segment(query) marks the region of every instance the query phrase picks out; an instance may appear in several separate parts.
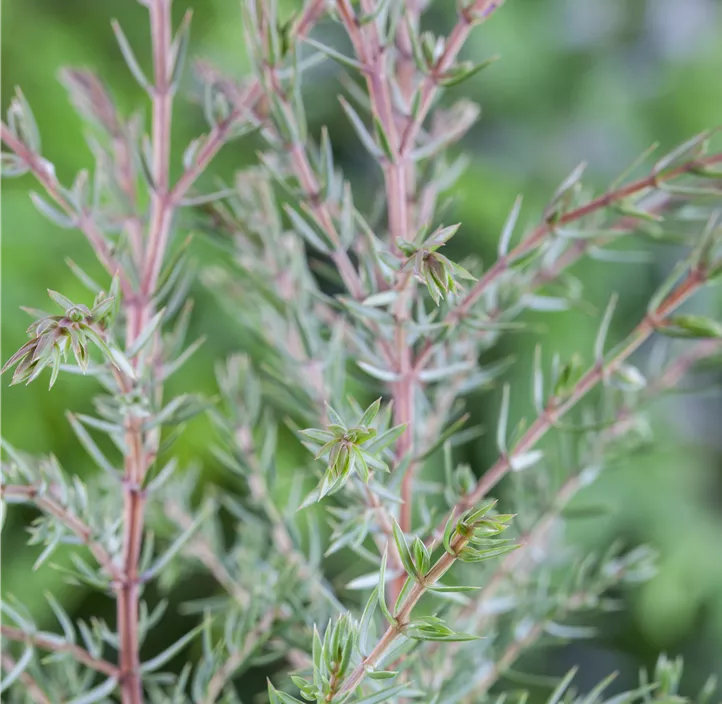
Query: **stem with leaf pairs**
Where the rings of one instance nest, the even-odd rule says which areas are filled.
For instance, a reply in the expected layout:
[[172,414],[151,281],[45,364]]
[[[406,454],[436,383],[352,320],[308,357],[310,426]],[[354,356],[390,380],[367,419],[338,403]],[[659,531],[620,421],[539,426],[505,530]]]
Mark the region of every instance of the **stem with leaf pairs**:
[[[209,135],[203,139],[192,161],[174,186],[170,185],[170,160],[172,105],[182,62],[189,14],[174,41],[171,23],[171,0],[150,0],[147,4],[150,18],[154,77],[153,85],[144,80],[120,27],[116,25],[115,30],[129,65],[151,96],[152,107],[151,156],[149,165],[151,201],[147,241],[133,240],[141,287],[135,292],[131,283],[132,278],[114,258],[104,236],[88,209],[75,207],[55,178],[53,169],[3,122],[0,128],[0,138],[35,177],[69,218],[69,225],[76,224],[85,234],[100,261],[111,275],[118,276],[123,294],[122,306],[126,314],[126,348],[130,351],[156,316],[154,298],[169,241],[174,212],[188,191],[229,137],[238,121],[246,117],[261,94],[258,82],[252,84],[228,117],[214,125]],[[138,571],[144,532],[145,478],[157,454],[159,431],[144,430],[142,419],[129,414],[126,422],[125,443],[127,450],[123,482],[123,563],[118,567],[101,545],[92,540],[90,529],[46,495],[35,495],[29,487],[3,487],[4,497],[23,492],[23,498],[33,501],[43,510],[63,521],[85,543],[112,579],[116,594],[120,665],[111,675],[117,675],[124,704],[139,704],[143,701],[138,623],[141,579]],[[148,394],[151,404],[160,407],[163,387],[158,379],[147,382],[138,380],[146,370],[156,370],[156,363],[142,354],[130,359],[132,370],[114,372],[116,380],[123,394]],[[322,3],[317,1],[309,4],[296,25],[299,34],[305,34],[322,13]],[[150,354],[158,358],[161,352],[157,339]],[[127,185],[134,179],[132,175],[124,179]]]
[[[604,467],[604,460],[600,459],[601,464],[596,464],[598,458],[603,458],[606,447],[624,435],[634,421],[634,413],[637,408],[655,399],[665,392],[675,388],[697,363],[722,351],[722,343],[717,340],[705,340],[696,344],[661,372],[643,391],[638,403],[625,405],[616,412],[613,420],[601,430],[594,440],[590,463],[579,467],[562,484],[547,501],[549,508],[542,513],[531,528],[519,537],[517,541],[521,548],[506,555],[492,571],[481,588],[459,612],[458,619],[471,633],[483,633],[499,617],[491,610],[485,609],[507,581],[515,585],[524,584],[537,566],[544,563],[551,553],[546,546],[563,513],[580,491],[590,483]],[[444,664],[440,677],[446,677],[456,652],[463,646],[462,642],[450,643],[444,653]],[[433,642],[428,650],[428,657],[432,658],[442,644]],[[503,669],[497,669],[493,671],[497,676]]]
[[[391,107],[390,81],[386,80],[388,62],[374,22],[362,23],[347,0],[338,0],[337,9],[351,41],[365,79],[372,109],[386,152],[380,159],[384,174],[389,230],[392,244],[413,239],[418,228],[427,223],[414,221],[408,204],[415,199],[414,161],[410,156],[422,125],[430,110],[445,73],[452,67],[473,26],[488,19],[502,3],[478,0],[462,11],[438,59],[428,69],[415,96],[407,64],[400,60],[396,79],[401,93],[409,105],[415,100],[419,107],[408,116],[396,117]],[[410,312],[417,295],[411,275],[401,273],[397,285],[398,297],[395,304],[394,361],[397,380],[391,384],[396,424],[406,426],[396,446],[397,457],[412,457],[403,477],[401,492],[400,525],[405,533],[411,532],[414,476],[414,433],[418,431],[415,416],[415,395],[419,382],[418,376],[435,347],[430,339],[416,358],[407,337]],[[446,323],[451,324],[462,319],[495,281],[520,259],[543,244],[556,229],[651,188],[659,188],[662,183],[688,173],[703,170],[722,161],[721,153],[665,169],[660,163],[652,174],[601,196],[578,208],[557,215],[553,214],[509,253],[505,252],[448,314]],[[419,8],[412,3],[406,10],[405,19],[397,31],[396,42],[409,48],[409,27],[418,23]],[[398,596],[405,577],[399,576],[391,589]],[[373,8],[362,5],[363,11],[368,14]],[[397,565],[398,559],[392,544],[392,555]]]
[[606,379],[618,369],[658,328],[663,326],[666,318],[707,281],[705,272],[698,270],[692,270],[684,281],[655,309],[651,311],[635,329],[621,348],[609,362],[595,364],[577,383],[572,391],[563,399],[552,398],[541,416],[535,421],[510,453],[500,458],[481,478],[472,492],[454,508],[454,512],[463,511],[479,502],[511,469],[515,459],[529,451],[556,424],[558,420],[572,408],[598,384]]
[[637,193],[658,187],[663,183],[674,179],[686,174],[698,172],[718,164],[722,163],[722,153],[717,153],[705,157],[693,159],[673,168],[656,170],[651,174],[618,189],[599,196],[583,206],[562,214],[558,217],[539,226],[528,237],[506,256],[501,258],[472,288],[464,298],[454,314],[462,317],[483,294],[487,287],[511,265],[537,247],[558,228],[586,217],[598,210],[607,208]]
[[61,642],[51,634],[45,635],[41,633],[29,635],[21,629],[4,625],[0,629],[2,636],[11,640],[19,641],[52,652],[69,652],[75,660],[96,671],[116,679],[120,679],[120,671],[117,667],[106,661],[95,657],[82,647]]
[[[700,172],[722,163],[722,153],[716,153],[704,157],[691,159],[669,169],[656,169],[649,175],[619,188],[608,192],[575,209],[566,212],[538,226],[513,249],[499,258],[474,285],[471,289],[461,300],[458,306],[451,310],[447,316],[446,323],[451,325],[468,315],[473,306],[496,281],[513,267],[514,263],[520,260],[536,249],[553,236],[559,227],[582,219],[622,201],[635,194],[642,193],[687,174]],[[575,252],[570,250],[566,261],[552,272],[546,272],[539,276],[538,284],[543,285],[563,268],[572,264],[583,255],[589,244],[589,239],[581,239]],[[433,341],[429,340],[419,354],[415,362],[415,368],[422,369],[433,350]],[[623,229],[627,228],[627,221],[634,221],[654,213],[644,211],[639,213],[625,216],[619,226]]]
[[[486,494],[510,469],[514,460],[519,456],[529,452],[555,423],[599,383],[613,374],[653,333],[674,311],[707,281],[706,272],[692,269],[684,281],[660,302],[658,306],[647,314],[617,351],[608,359],[596,365],[585,374],[563,400],[552,399],[542,415],[534,422],[513,449],[482,476],[473,491],[458,504],[445,522],[447,529],[456,516],[478,504]],[[415,582],[394,614],[394,620],[374,648],[350,674],[340,689],[341,693],[353,691],[364,678],[368,670],[378,664],[389,649],[403,634],[412,610],[429,587],[433,586],[449,570],[465,547],[467,540],[462,534],[456,534],[449,547],[421,580]]]
[[[148,237],[144,253],[140,293],[127,304],[126,346],[130,348],[150,322],[155,313],[152,297],[156,287],[168,241],[174,209],[169,199],[171,119],[174,87],[171,82],[173,72],[171,10],[171,0],[153,0],[148,4],[153,51],[154,84],[150,89],[152,104],[151,204]],[[123,561],[124,581],[117,592],[117,620],[118,624],[122,699],[124,704],[143,704],[143,690],[140,668],[139,615],[140,590],[139,569],[144,529],[145,492],[142,485],[158,448],[159,434],[143,432],[141,419],[130,415],[126,422],[127,451],[123,486],[124,508]],[[150,392],[157,404],[161,403],[162,389],[154,384]],[[120,380],[126,394],[133,389],[133,380]]]
[[[22,682],[28,693],[37,704],[52,704],[46,693],[30,675],[25,671],[21,671],[17,678]],[[19,664],[10,654],[3,652],[0,656],[0,662],[7,673],[14,673],[19,666]]]
[[[362,26],[348,0],[338,0],[337,9],[362,67],[373,111],[389,151],[382,165],[386,192],[389,231],[392,241],[406,241],[413,238],[413,228],[408,207],[409,199],[414,193],[407,190],[412,183],[411,164],[401,156],[401,137],[392,106],[389,82],[386,78],[388,63],[386,52],[382,51],[378,29],[372,22]],[[402,457],[413,454],[414,436],[414,380],[411,374],[412,349],[407,340],[406,331],[413,294],[409,275],[402,275],[399,299],[394,307],[395,327],[393,346],[393,361],[398,379],[392,386],[395,424],[405,428],[397,443],[397,456]],[[411,524],[413,466],[409,466],[402,483],[400,524],[403,530],[410,531]],[[404,579],[402,575],[394,582],[396,594],[400,591]],[[400,559],[390,541],[394,564],[400,567]],[[413,13],[413,3],[407,9],[412,22],[418,19]],[[407,98],[410,87],[405,80],[401,88]],[[373,9],[366,3],[361,6],[366,14]]]
[[10,485],[2,484],[0,488],[0,498],[7,501],[29,501],[33,503],[42,511],[55,517],[72,531],[82,543],[88,547],[98,563],[105,571],[110,579],[119,584],[123,581],[124,575],[102,544],[94,539],[93,532],[90,527],[62,505],[60,497],[54,496],[52,490],[41,486]]
[[[0,122],[0,139],[21,161],[32,173],[45,190],[61,208],[64,213],[69,219],[69,226],[76,225],[83,232],[94,251],[98,259],[110,275],[122,274],[118,264],[113,260],[106,242],[92,218],[84,209],[77,211],[64,194],[55,176],[53,167],[14,134],[5,122]],[[120,279],[125,292],[129,291],[129,285],[122,275]]]
[[[128,308],[127,347],[131,346],[151,320],[155,313],[152,296],[157,287],[175,209],[198,176],[203,172],[226,139],[236,121],[244,117],[259,94],[255,84],[249,88],[242,101],[228,118],[216,124],[200,149],[193,163],[185,172],[173,188],[170,184],[170,157],[172,106],[176,85],[174,80],[182,37],[173,42],[171,20],[171,0],[148,0],[153,51],[154,84],[150,89],[152,104],[152,172],[150,221],[140,294]],[[129,418],[126,440],[131,451],[126,460],[124,491],[125,514],[124,559],[125,582],[118,595],[118,619],[121,648],[121,683],[124,704],[139,704],[143,701],[138,637],[139,599],[138,563],[141,553],[145,496],[141,487],[157,451],[159,436],[152,437],[141,430],[140,420]],[[317,1],[310,4],[296,26],[300,32],[307,32],[320,13],[321,3]],[[154,388],[155,402],[160,406],[163,388],[158,384]]]
[[[409,27],[415,32],[421,13],[420,3],[409,3],[394,39],[408,55],[397,64],[395,77],[402,97],[409,106],[416,100],[419,107],[407,116],[397,117],[388,77],[389,63],[379,31],[374,22],[362,22],[347,0],[337,0],[337,10],[352,43],[366,83],[373,113],[377,122],[377,132],[385,147],[386,153],[380,160],[384,176],[389,232],[394,251],[398,252],[397,243],[413,240],[418,229],[428,223],[416,221],[409,205],[416,197],[414,160],[409,157],[420,129],[431,107],[444,74],[452,67],[472,27],[487,19],[501,3],[478,0],[462,12],[443,53],[428,71],[419,89],[414,86],[415,69]],[[398,297],[394,306],[395,328],[393,345],[395,370],[398,380],[391,385],[395,423],[405,427],[396,447],[397,456],[413,458],[416,427],[415,398],[418,382],[415,374],[412,343],[408,340],[408,329],[416,296],[416,287],[408,273],[400,273],[397,285]],[[412,458],[402,480],[401,495],[400,526],[404,532],[410,532],[412,525],[414,462]],[[361,7],[366,16],[373,16],[374,4],[366,2]],[[393,592],[398,595],[405,579],[401,576],[394,581]],[[399,561],[392,543],[392,554],[397,565]]]

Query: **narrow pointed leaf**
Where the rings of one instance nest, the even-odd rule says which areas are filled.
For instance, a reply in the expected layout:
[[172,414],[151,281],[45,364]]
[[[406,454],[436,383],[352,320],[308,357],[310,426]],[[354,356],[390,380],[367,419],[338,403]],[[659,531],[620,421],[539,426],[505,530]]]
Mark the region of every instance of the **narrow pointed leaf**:
[[67,700],[66,704],[95,704],[96,702],[107,701],[108,696],[115,691],[118,685],[118,680],[114,677],[110,677],[102,683],[92,689],[77,697]]
[[141,664],[140,669],[141,673],[145,674],[153,672],[161,667],[168,662],[190,642],[204,628],[203,624],[200,624],[187,633],[155,657]]
[[111,24],[120,48],[122,54],[130,71],[140,86],[146,90],[150,90],[150,85],[136,58],[131,46],[124,33],[119,23],[114,19]]
[[363,145],[369,152],[373,156],[377,159],[383,158],[383,153],[374,140],[372,136],[355,110],[342,96],[340,100],[342,107],[358,136]]
[[358,61],[339,52],[331,47],[325,45],[309,37],[304,37],[303,41],[316,49],[343,66],[358,71],[363,71],[363,66]]
[[498,251],[499,257],[505,256],[509,250],[509,244],[515,228],[521,208],[522,202],[522,197],[520,194],[516,199],[511,211],[508,216],[503,228],[499,242]]
[[156,313],[153,317],[146,325],[139,335],[132,343],[126,352],[127,357],[132,358],[139,354],[151,340],[154,334],[159,328],[165,314],[165,308]]
[[33,658],[34,650],[29,644],[25,649],[22,656],[20,657],[12,668],[0,682],[0,691],[5,692],[22,674],[28,666]]
[[212,508],[209,503],[200,514],[195,519],[173,542],[169,547],[143,575],[143,580],[147,582],[156,577],[161,570],[177,555],[206,519]]
[[392,518],[393,524],[393,532],[394,538],[400,558],[405,569],[408,575],[413,577],[418,576],[416,568],[403,532],[394,518]]
[[67,416],[73,430],[88,454],[98,467],[109,473],[112,476],[117,477],[117,473],[115,468],[100,449],[88,432],[73,414],[68,413]]
[[35,191],[30,191],[30,198],[38,211],[52,222],[64,229],[71,229],[76,227],[76,221],[61,210],[52,205]]

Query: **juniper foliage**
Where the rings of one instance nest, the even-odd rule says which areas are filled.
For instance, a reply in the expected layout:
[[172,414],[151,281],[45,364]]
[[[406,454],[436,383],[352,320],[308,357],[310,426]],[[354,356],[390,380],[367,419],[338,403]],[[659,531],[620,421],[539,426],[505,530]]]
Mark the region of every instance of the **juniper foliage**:
[[[195,71],[209,131],[184,149],[180,176],[171,179],[171,124],[177,89],[186,68],[191,14],[173,28],[170,0],[140,0],[149,12],[153,68],[142,67],[120,25],[112,24],[121,54],[151,103],[151,115],[122,115],[102,81],[87,69],[61,73],[71,100],[85,122],[95,167],[64,186],[45,157],[32,109],[18,89],[1,129],[4,176],[33,175],[46,194],[30,193],[35,206],[58,227],[82,231],[106,273],[100,282],[70,263],[89,295],[82,304],[50,290],[54,313],[30,310],[29,341],[5,363],[14,384],[81,373],[98,383],[94,415],[68,412],[68,423],[99,471],[87,484],[53,457],[36,457],[3,442],[3,504],[32,504],[39,514],[27,530],[43,564],[61,544],[75,546],[68,580],[94,588],[117,604],[114,623],[75,621],[48,595],[59,628],[41,632],[20,598],[3,601],[3,689],[9,702],[158,704],[249,701],[233,684],[249,668],[273,669],[265,701],[335,703],[525,701],[525,692],[500,688],[505,673],[531,647],[588,636],[579,614],[615,609],[609,591],[653,574],[653,551],[612,546],[605,555],[580,555],[564,541],[562,513],[573,497],[619,457],[650,442],[644,406],[679,383],[699,361],[719,355],[722,322],[676,311],[722,275],[722,156],[707,131],[654,162],[640,177],[647,153],[598,196],[584,186],[582,166],[565,178],[531,228],[521,222],[521,198],[511,205],[494,263],[454,262],[443,252],[461,226],[443,223],[442,210],[467,160],[457,146],[480,112],[471,101],[439,102],[442,93],[488,67],[458,58],[469,33],[502,11],[498,0],[459,0],[457,22],[446,37],[420,29],[430,2],[390,0],[309,0],[296,17],[279,16],[275,0],[243,0],[243,30],[255,73],[238,84],[204,62]],[[527,422],[510,414],[510,360],[488,365],[479,361],[507,335],[524,328],[523,312],[563,310],[583,302],[584,288],[568,269],[582,257],[620,258],[617,241],[634,236],[659,240],[681,233],[684,254],[627,338],[607,341],[617,299],[611,295],[594,347],[568,360],[536,354],[531,391],[537,416]],[[193,229],[223,249],[225,260],[199,276],[238,322],[240,334],[258,350],[251,358],[239,354],[217,364],[218,399],[164,395],[163,387],[203,343],[187,337],[192,308],[187,293],[196,273],[184,235],[190,216]],[[369,206],[357,206],[354,187],[337,165],[330,133],[308,134],[302,91],[304,75],[323,60],[337,61],[347,76],[340,106],[377,169],[380,196]],[[549,693],[548,702],[678,702],[682,663],[662,657],[635,690],[608,698],[609,678],[584,695],[573,689],[573,670]],[[162,653],[148,651],[150,630],[173,616],[154,595],[203,569],[218,582],[218,594],[185,605],[198,624]],[[466,426],[465,397],[493,386],[504,388],[495,432],[499,458],[489,469],[458,465],[456,450],[479,432]],[[214,453],[233,478],[235,490],[203,485],[193,469],[177,468],[172,449],[186,423],[206,413],[215,427]],[[223,145],[240,138],[261,140],[257,163],[212,188],[200,178]],[[280,504],[276,483],[279,446],[289,429],[308,451],[287,504]],[[682,339],[655,368],[640,369],[629,360],[644,343],[658,334]],[[328,579],[324,557],[351,553],[363,568],[342,587]],[[338,23],[346,35],[346,50],[324,45],[310,36],[321,21]],[[513,476],[499,502],[490,497],[507,475]],[[695,701],[713,701],[711,680]],[[421,469],[432,465],[439,481],[422,479]]]

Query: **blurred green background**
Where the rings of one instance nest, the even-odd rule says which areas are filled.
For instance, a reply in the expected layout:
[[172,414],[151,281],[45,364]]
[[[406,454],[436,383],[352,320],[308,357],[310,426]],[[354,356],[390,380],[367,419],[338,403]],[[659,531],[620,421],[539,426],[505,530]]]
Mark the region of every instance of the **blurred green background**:
[[[509,0],[492,22],[474,33],[466,53],[477,60],[499,52],[502,60],[450,96],[465,94],[482,104],[482,119],[465,141],[473,160],[458,189],[454,218],[464,222],[455,253],[472,252],[492,261],[499,229],[517,193],[526,195],[522,220],[531,221],[566,174],[583,159],[589,162],[588,182],[601,188],[656,139],[667,150],[702,130],[722,122],[722,2],[710,0]],[[655,452],[608,472],[583,500],[610,508],[605,518],[573,524],[571,533],[589,550],[616,537],[632,542],[649,542],[661,552],[660,571],[655,580],[623,595],[625,612],[600,624],[599,638],[550,654],[534,665],[536,671],[559,671],[577,661],[587,682],[618,668],[633,675],[641,664],[650,664],[659,650],[686,655],[690,690],[710,671],[722,672],[722,402],[714,390],[703,395],[676,396],[655,408],[655,426],[661,440]],[[92,165],[79,123],[56,76],[61,65],[92,67],[101,75],[126,113],[144,99],[129,74],[113,38],[108,20],[118,17],[144,66],[150,57],[145,9],[130,0],[5,0],[2,10],[2,103],[5,110],[15,85],[21,85],[40,123],[44,153],[67,184],[78,169]],[[2,183],[2,360],[22,344],[28,320],[19,305],[45,308],[47,287],[84,302],[85,293],[63,262],[66,255],[95,272],[93,258],[79,233],[60,230],[38,214],[28,199],[30,177]],[[42,382],[27,388],[2,386],[2,434],[17,447],[37,453],[55,452],[69,472],[92,472],[64,418],[65,409],[88,410],[94,388],[91,380],[62,377],[49,394]],[[13,509],[3,532],[2,592],[20,594],[43,626],[54,627],[42,595],[49,589],[77,616],[98,608],[113,622],[107,603],[63,584],[60,574],[46,567],[30,572],[37,550],[25,548],[23,526],[33,513]],[[660,246],[649,264],[618,266],[596,262],[576,268],[591,301],[603,307],[611,289],[621,293],[614,333],[618,338],[629,330],[678,252]],[[201,0],[195,3],[192,54],[209,58],[228,73],[241,77],[247,68],[238,3],[233,0]],[[334,96],[341,91],[335,66],[321,68],[306,94],[312,132],[327,123],[348,176],[366,190],[373,177]],[[213,360],[243,346],[238,332],[199,284],[193,294],[197,304],[194,327],[210,339],[174,386],[214,393]],[[598,320],[586,312],[543,314],[545,349],[589,354]],[[209,454],[207,428],[201,420],[187,430],[179,447],[184,463],[200,462],[209,478],[219,471]],[[178,149],[205,130],[201,110],[182,95],[176,102],[174,137]],[[528,360],[535,340],[528,335],[506,339],[503,350],[518,353],[519,412],[526,401]],[[252,157],[256,144],[241,140],[226,149],[214,168],[225,174]],[[436,32],[452,23],[454,2],[437,0],[429,20]],[[493,462],[493,445],[483,439],[468,454],[477,472]],[[697,310],[721,318],[722,300],[718,288],[695,301]],[[494,395],[480,398],[473,410],[480,421],[494,422],[498,402]],[[179,21],[187,2],[176,0],[174,14]],[[336,28],[323,25],[318,32],[335,34]],[[157,634],[160,642],[174,634]]]

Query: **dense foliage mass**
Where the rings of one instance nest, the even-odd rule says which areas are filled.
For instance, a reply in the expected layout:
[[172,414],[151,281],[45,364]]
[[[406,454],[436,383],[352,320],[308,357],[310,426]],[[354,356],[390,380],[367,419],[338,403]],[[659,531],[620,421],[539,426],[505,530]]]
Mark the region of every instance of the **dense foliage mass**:
[[[562,513],[574,496],[619,456],[648,442],[643,406],[679,383],[698,362],[719,356],[722,321],[678,310],[687,300],[722,276],[722,153],[713,149],[713,133],[700,134],[664,156],[642,155],[599,196],[582,185],[583,166],[570,173],[529,228],[521,224],[522,199],[511,204],[494,263],[454,262],[444,250],[461,226],[443,223],[442,211],[467,160],[455,147],[480,114],[467,98],[439,104],[441,94],[488,67],[458,58],[469,33],[502,10],[493,0],[458,2],[456,23],[446,37],[422,30],[427,3],[390,0],[310,0],[297,17],[279,17],[274,0],[243,2],[245,39],[256,72],[240,84],[203,62],[196,67],[209,132],[186,146],[180,175],[172,178],[171,127],[175,96],[186,62],[191,14],[173,29],[170,0],[147,0],[153,47],[153,72],[144,70],[119,24],[112,26],[129,70],[151,99],[151,117],[122,115],[103,83],[90,70],[64,70],[62,79],[85,124],[96,167],[64,186],[45,157],[32,109],[18,89],[1,129],[4,176],[34,175],[46,194],[30,193],[35,206],[58,227],[82,231],[106,273],[100,281],[68,262],[89,293],[84,303],[49,290],[52,312],[30,309],[29,340],[5,363],[14,383],[81,373],[98,383],[93,415],[68,412],[68,423],[99,471],[87,484],[53,457],[32,457],[4,442],[2,500],[34,505],[40,514],[28,528],[42,565],[60,545],[76,545],[67,579],[93,587],[116,603],[116,621],[73,621],[51,594],[47,598],[59,624],[57,632],[40,631],[19,597],[3,601],[3,687],[10,702],[248,702],[233,681],[250,667],[268,667],[267,702],[474,702],[525,699],[525,692],[496,686],[523,653],[541,641],[585,637],[579,614],[615,609],[610,593],[619,585],[648,578],[655,556],[646,547],[580,556],[564,542]],[[508,334],[525,329],[524,311],[553,311],[583,304],[584,287],[567,270],[583,256],[622,257],[617,242],[634,234],[660,239],[674,235],[684,253],[627,337],[611,345],[608,337],[618,298],[610,294],[593,349],[562,360],[548,341],[537,348],[532,375],[533,419],[514,419],[510,401],[513,359],[486,365],[482,360]],[[217,365],[218,398],[164,394],[164,387],[204,341],[187,339],[192,310],[187,292],[196,275],[185,236],[189,229],[201,230],[224,257],[200,275],[260,351],[253,360],[238,354]],[[348,75],[340,105],[380,176],[380,196],[364,205],[337,165],[329,131],[308,135],[301,78],[323,60],[337,61]],[[185,605],[198,624],[161,653],[146,647],[152,629],[172,616],[159,596],[201,567],[217,581],[220,594]],[[465,397],[493,386],[503,388],[495,431],[498,460],[477,472],[458,461],[458,448],[479,434],[466,424]],[[189,421],[203,413],[213,421],[213,452],[234,479],[221,486],[207,486],[174,459],[174,444]],[[257,162],[212,189],[198,181],[224,144],[243,137],[263,140]],[[678,701],[682,663],[662,657],[635,689],[608,701]],[[289,429],[308,451],[285,506],[275,490],[279,451]],[[611,678],[582,696],[573,689],[573,670],[554,686],[549,701],[604,702]],[[630,357],[656,335],[682,339],[648,370],[631,365]],[[341,588],[327,579],[324,559],[342,551],[356,555],[357,569]],[[347,35],[346,49],[331,48],[310,37],[317,22],[336,21]],[[421,471],[430,463],[443,468],[443,482],[428,481]],[[712,702],[715,688],[710,680],[696,701]],[[499,502],[490,497],[503,479],[509,487]]]

